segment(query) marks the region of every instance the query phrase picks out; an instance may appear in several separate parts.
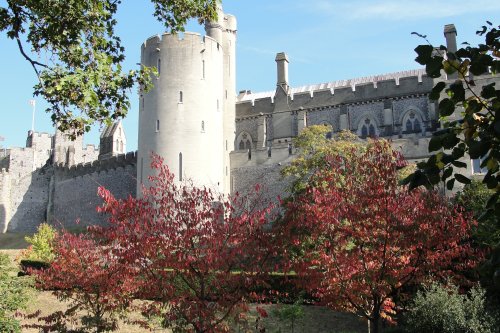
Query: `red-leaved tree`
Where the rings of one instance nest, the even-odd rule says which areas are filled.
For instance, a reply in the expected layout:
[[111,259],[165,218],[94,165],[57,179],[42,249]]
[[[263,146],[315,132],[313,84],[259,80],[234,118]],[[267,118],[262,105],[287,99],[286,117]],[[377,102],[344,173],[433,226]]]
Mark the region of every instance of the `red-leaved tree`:
[[173,175],[158,156],[154,156],[152,166],[159,174],[151,179],[152,187],[143,189],[143,198],[137,199],[130,197],[125,200],[116,200],[108,190],[100,188],[99,193],[105,201],[99,211],[110,215],[110,226],[105,228],[97,227],[91,228],[93,234],[109,243],[113,256],[128,268],[127,275],[134,283],[136,297],[153,301],[146,303],[143,310],[146,315],[159,317],[163,326],[178,332],[225,332],[229,330],[228,320],[237,318],[247,311],[246,303],[259,300],[254,290],[265,282],[268,274],[272,268],[272,234],[268,230],[274,212],[271,205],[263,206],[259,198],[259,188],[250,196],[241,197],[237,195],[229,199],[206,188],[199,188],[187,183],[180,185],[175,184]]
[[64,231],[57,235],[53,243],[55,258],[48,269],[32,271],[36,276],[38,287],[42,289],[51,290],[59,300],[68,302],[68,308],[64,311],[58,311],[49,315],[39,318],[40,324],[29,325],[44,332],[103,332],[116,330],[118,315],[129,306],[132,299],[132,292],[135,288],[130,285],[130,274],[126,274],[128,268],[120,263],[112,254],[109,246],[105,246],[88,235],[74,235]]
[[309,187],[305,193],[288,205],[287,228],[290,243],[306,248],[294,263],[294,269],[307,279],[307,284],[319,299],[331,308],[355,313],[369,320],[372,332],[378,332],[381,319],[391,322],[395,307],[393,297],[404,287],[431,277],[443,276],[450,277],[458,270],[475,264],[470,246],[467,242],[472,221],[437,192],[411,191],[398,185],[398,168],[403,165],[400,155],[393,151],[387,141],[372,141],[364,152],[345,158],[340,154],[328,157],[328,166],[314,175],[316,187]]

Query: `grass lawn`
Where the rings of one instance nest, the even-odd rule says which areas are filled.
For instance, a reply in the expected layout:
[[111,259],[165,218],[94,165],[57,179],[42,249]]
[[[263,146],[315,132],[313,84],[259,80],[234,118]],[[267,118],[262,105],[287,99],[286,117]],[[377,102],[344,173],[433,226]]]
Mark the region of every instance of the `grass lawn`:
[[27,234],[15,233],[0,233],[0,250],[24,249],[27,248],[28,244],[24,239],[25,235]]

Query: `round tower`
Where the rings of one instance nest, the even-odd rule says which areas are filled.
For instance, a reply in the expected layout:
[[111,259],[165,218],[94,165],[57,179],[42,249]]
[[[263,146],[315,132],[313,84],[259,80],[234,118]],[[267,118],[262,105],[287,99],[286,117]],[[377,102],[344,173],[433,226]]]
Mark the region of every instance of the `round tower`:
[[224,154],[223,161],[224,185],[224,193],[231,193],[231,177],[230,154],[235,148],[235,114],[236,92],[236,46],[237,21],[235,16],[228,14],[224,14],[221,5],[218,8],[218,17],[217,21],[207,22],[205,26],[206,34],[216,40],[222,45],[223,51],[223,81],[222,94],[223,98],[220,103],[223,109],[223,150]]
[[223,109],[219,102],[222,98],[223,74],[223,51],[221,45],[210,37],[203,38],[198,34],[186,33],[182,35],[166,34],[149,38],[141,47],[141,63],[145,66],[155,66],[158,70],[158,77],[153,78],[154,88],[140,98],[137,171],[138,193],[140,195],[142,184],[147,184],[148,178],[152,173],[150,166],[152,152],[163,157],[170,170],[175,174],[176,181],[180,182],[186,179],[191,179],[195,185],[208,187],[221,192],[224,190],[223,180]]

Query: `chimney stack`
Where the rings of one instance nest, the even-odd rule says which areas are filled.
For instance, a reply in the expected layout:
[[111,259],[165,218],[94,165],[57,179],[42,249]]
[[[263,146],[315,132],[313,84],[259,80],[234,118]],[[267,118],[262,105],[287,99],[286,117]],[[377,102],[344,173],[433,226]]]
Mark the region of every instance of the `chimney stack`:
[[288,66],[289,60],[287,55],[283,52],[276,54],[276,58],[275,60],[277,63],[277,84],[278,86],[282,86],[283,88],[288,89]]
[[444,26],[444,36],[446,39],[446,45],[448,52],[453,52],[453,53],[457,51],[457,44],[456,39],[457,35],[457,31],[454,25],[455,24],[449,24]]

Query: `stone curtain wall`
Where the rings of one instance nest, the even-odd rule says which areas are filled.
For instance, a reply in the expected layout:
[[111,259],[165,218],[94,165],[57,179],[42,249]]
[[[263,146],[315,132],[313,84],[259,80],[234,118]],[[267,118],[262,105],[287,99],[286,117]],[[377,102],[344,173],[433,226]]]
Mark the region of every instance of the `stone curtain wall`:
[[36,231],[37,226],[46,220],[46,212],[49,195],[49,186],[52,173],[51,170],[41,169],[16,179],[11,178],[10,193],[10,223],[9,221],[7,231],[30,233]]
[[[110,191],[116,198],[125,198],[129,195],[135,197],[136,193],[136,164],[129,164],[111,169],[94,172],[72,177],[68,177],[61,171],[56,172],[56,180],[54,186],[52,207],[51,208],[51,223],[57,227],[63,227],[71,229],[78,229],[89,225],[102,224],[106,223],[106,217],[101,215],[96,212],[96,207],[102,204],[102,200],[97,194],[98,187],[103,186]],[[75,224],[78,219],[80,224]]]

